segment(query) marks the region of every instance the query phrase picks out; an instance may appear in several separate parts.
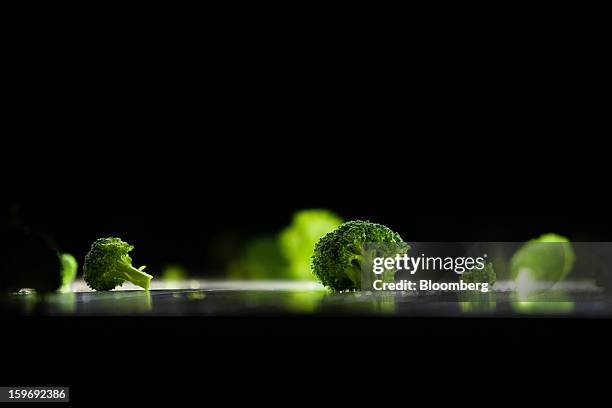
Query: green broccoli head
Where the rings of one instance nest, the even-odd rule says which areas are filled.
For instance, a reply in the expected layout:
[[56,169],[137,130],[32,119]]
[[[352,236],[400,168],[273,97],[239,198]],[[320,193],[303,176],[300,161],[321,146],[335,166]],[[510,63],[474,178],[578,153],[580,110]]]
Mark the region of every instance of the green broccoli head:
[[296,212],[293,216],[292,223],[280,232],[279,237],[279,243],[282,251],[288,262],[287,272],[288,278],[308,280],[312,279],[311,265],[311,259],[314,247],[320,238],[342,224],[342,219],[331,211],[323,209],[307,209]]
[[[334,291],[361,290],[361,283],[362,269],[373,259],[364,244],[370,243],[379,244],[404,244],[400,236],[385,226],[367,221],[350,221],[341,225],[333,231],[323,236],[316,245],[312,259],[312,269],[317,278],[326,286]],[[404,253],[408,248],[407,243],[403,247]]]
[[532,282],[547,282],[553,284],[562,280],[571,272],[575,261],[575,254],[571,244],[567,238],[556,234],[544,234],[538,238],[529,241],[522,246],[512,257],[510,263],[510,270],[512,278],[525,284]]
[[142,271],[143,267],[137,269],[132,266],[132,259],[128,254],[134,247],[118,238],[100,238],[93,242],[90,250],[85,257],[84,268],[84,278],[87,284],[93,289],[100,291],[107,291],[123,284],[126,280],[136,285],[148,290],[152,276]]
[[461,275],[461,279],[466,282],[471,283],[488,283],[491,287],[496,281],[496,274],[492,263],[487,263],[482,269],[474,268],[466,272]]
[[64,253],[61,256],[62,269],[61,273],[62,277],[62,284],[60,290],[63,291],[68,291],[72,282],[73,282],[76,277],[78,268],[78,263],[72,254]]

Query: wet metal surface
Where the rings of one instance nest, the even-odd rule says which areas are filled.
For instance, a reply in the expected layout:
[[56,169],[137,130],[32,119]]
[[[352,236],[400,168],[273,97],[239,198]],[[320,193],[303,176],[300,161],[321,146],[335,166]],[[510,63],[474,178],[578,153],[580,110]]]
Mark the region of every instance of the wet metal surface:
[[489,316],[494,317],[537,316],[580,317],[612,317],[612,299],[601,290],[579,282],[570,283],[563,288],[532,294],[527,298],[521,298],[513,291],[498,285],[499,289],[493,292],[465,295],[454,293],[416,295],[412,293],[393,292],[375,293],[369,292],[329,293],[316,283],[276,281],[251,282],[213,281],[183,281],[179,282],[159,282],[149,292],[129,287],[109,292],[93,292],[78,282],[73,288],[73,292],[52,294],[43,296],[32,293],[13,294],[4,297],[0,302],[0,312],[12,315],[54,316],[59,315],[92,316],[142,315],[165,316],[245,316],[298,314],[343,316],[358,315],[452,317]]

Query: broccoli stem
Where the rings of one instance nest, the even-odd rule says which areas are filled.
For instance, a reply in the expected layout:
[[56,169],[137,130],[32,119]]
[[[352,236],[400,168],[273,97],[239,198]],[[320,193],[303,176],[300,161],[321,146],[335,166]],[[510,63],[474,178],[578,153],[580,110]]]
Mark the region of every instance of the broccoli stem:
[[145,289],[145,290],[149,290],[150,282],[153,277],[150,275],[142,271],[137,269],[130,265],[124,265],[121,272],[125,275],[125,279],[136,285]]

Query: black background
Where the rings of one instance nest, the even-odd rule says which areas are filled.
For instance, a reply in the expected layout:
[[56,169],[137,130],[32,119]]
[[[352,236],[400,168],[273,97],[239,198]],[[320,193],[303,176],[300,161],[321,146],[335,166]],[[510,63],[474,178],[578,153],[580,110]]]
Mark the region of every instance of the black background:
[[[411,98],[411,105],[395,97],[379,102],[387,93],[364,93],[357,102],[350,96],[333,103],[297,88],[291,100],[274,100],[272,88],[249,106],[228,106],[219,114],[215,96],[188,118],[183,112],[199,102],[190,99],[174,102],[183,92],[159,94],[154,101],[141,98],[128,104],[101,94],[100,99],[86,102],[59,100],[61,108],[37,113],[33,130],[17,130],[5,140],[3,213],[17,213],[23,223],[53,236],[61,249],[82,258],[95,238],[102,236],[119,236],[136,245],[135,260],[157,270],[167,263],[185,263],[193,273],[204,275],[220,274],[215,251],[224,242],[230,249],[247,236],[275,232],[289,223],[293,211],[313,207],[329,208],[347,219],[367,219],[388,225],[410,241],[523,241],[547,232],[561,233],[576,241],[604,241],[612,239],[609,227],[609,171],[603,141],[587,137],[598,132],[587,117],[589,106],[566,105],[557,101],[533,102],[503,89],[497,99],[479,101],[477,90],[465,89],[462,99],[449,106],[435,105],[423,109],[419,93]],[[130,110],[131,118],[116,118],[114,110]],[[315,104],[317,110],[334,110],[333,117],[312,112]],[[539,110],[538,117],[524,116],[520,110]],[[426,99],[432,88],[427,86],[422,92]],[[400,110],[391,116],[389,110]]]
[[[165,25],[140,16],[142,24],[96,25],[91,36],[81,37],[88,20],[74,30],[58,23],[51,36],[20,29],[11,66],[9,103],[6,108],[1,157],[3,215],[17,207],[24,222],[53,236],[61,249],[83,256],[92,240],[101,235],[118,235],[136,244],[135,259],[154,268],[169,262],[183,263],[204,276],[219,274],[214,258],[214,245],[228,230],[233,237],[279,230],[297,208],[329,207],[347,219],[364,218],[391,226],[407,240],[525,240],[546,232],[558,232],[576,240],[610,240],[609,162],[599,70],[601,54],[593,43],[557,37],[516,36],[516,30],[490,38],[490,27],[461,38],[432,28],[401,37],[391,27],[376,40],[341,30],[329,36],[307,26],[293,37],[284,35],[289,29],[236,30],[234,25]],[[533,373],[555,371],[582,358],[605,363],[608,353],[592,349],[605,343],[608,321],[492,320],[487,321],[328,319],[82,319],[6,318],[1,336],[6,346],[1,370],[6,384],[71,384],[75,401],[97,398],[114,402],[116,394],[138,400],[164,384],[183,400],[185,385],[211,396],[229,388],[268,400],[282,389],[313,397],[323,388],[339,397],[356,396],[336,370],[363,366],[367,372],[378,370],[377,360],[362,356],[368,336],[393,336],[385,343],[392,352],[413,339],[417,351],[416,370],[425,379],[470,368],[448,362],[447,353],[484,349],[483,360],[502,349],[534,384]],[[118,363],[127,343],[144,347],[131,361]],[[505,370],[478,362],[472,368],[496,378]],[[115,379],[138,383],[136,395]],[[166,347],[181,351],[171,356],[155,354]]]

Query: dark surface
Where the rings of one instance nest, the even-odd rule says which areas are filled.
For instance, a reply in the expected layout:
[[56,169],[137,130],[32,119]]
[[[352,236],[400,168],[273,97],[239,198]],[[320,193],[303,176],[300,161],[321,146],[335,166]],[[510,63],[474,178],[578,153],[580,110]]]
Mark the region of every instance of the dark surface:
[[[329,293],[322,289],[312,289],[316,284],[310,283],[275,281],[253,282],[235,282],[229,281],[209,282],[192,281],[168,283],[170,287],[183,287],[183,289],[133,290],[123,290],[108,292],[96,292],[60,293],[41,296],[34,294],[14,294],[4,298],[3,312],[15,315],[44,316],[160,316],[247,317],[270,316],[369,317],[436,317],[453,318],[476,317],[501,318],[535,317],[584,318],[612,318],[612,299],[601,290],[591,286],[568,282],[563,290],[542,291],[520,296],[512,291],[500,291],[463,295],[451,292],[415,295],[398,292],[373,293],[369,292]],[[201,289],[188,289],[197,286]]]

